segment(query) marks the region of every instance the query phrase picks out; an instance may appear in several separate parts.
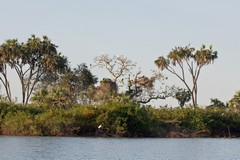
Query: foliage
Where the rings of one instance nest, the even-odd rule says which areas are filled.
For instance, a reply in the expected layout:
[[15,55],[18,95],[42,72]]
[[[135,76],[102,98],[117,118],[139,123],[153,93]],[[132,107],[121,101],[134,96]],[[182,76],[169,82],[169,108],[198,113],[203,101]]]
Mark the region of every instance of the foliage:
[[[212,50],[212,46],[211,45],[208,49],[204,44],[200,49],[195,51],[195,48],[189,47],[191,46],[181,47],[176,47],[171,51],[169,53],[166,58],[162,56],[160,56],[156,61],[155,59],[155,64],[157,65],[160,70],[166,70],[168,71],[182,81],[185,86],[191,94],[192,104],[195,108],[197,105],[197,98],[198,86],[197,84],[201,69],[205,66],[213,62],[217,57],[217,52]],[[192,80],[192,84],[188,82],[187,81],[186,72],[187,74],[186,69],[190,75],[189,75]],[[176,69],[178,68],[179,70]]]
[[88,94],[89,99],[93,100],[95,102],[101,103],[101,102],[103,103],[109,101],[110,101],[116,97],[117,95],[118,90],[118,86],[117,86],[116,82],[112,81],[113,80],[106,78],[102,78],[104,79],[100,81],[100,85],[94,88],[93,89],[93,90],[89,92],[90,94],[89,96]]
[[82,136],[96,136],[141,137],[168,137],[173,131],[181,137],[193,137],[198,136],[197,133],[208,133],[201,136],[228,136],[228,128],[229,128],[233,136],[240,136],[240,132],[239,128],[240,122],[240,116],[239,111],[213,106],[205,109],[199,108],[192,109],[187,107],[183,109],[179,107],[175,108],[170,108],[164,107],[158,108],[154,108],[150,106],[143,106],[120,97],[118,99],[97,105],[79,105],[72,108],[63,110],[57,109],[38,109],[36,105],[28,106],[16,104],[0,103],[0,133],[7,135],[37,135],[60,136],[73,136],[77,135]]
[[50,79],[45,79],[43,80],[41,85],[37,91],[34,94],[32,98],[32,102],[44,108],[50,107],[53,108],[63,109],[70,108],[77,104],[81,103],[86,104],[89,98],[87,95],[90,87],[94,86],[94,85],[97,81],[97,79],[91,72],[85,64],[82,64],[77,66],[77,68],[69,69],[59,76],[59,79],[54,82],[54,80]]
[[178,89],[175,94],[174,97],[175,98],[177,99],[180,107],[182,108],[185,104],[185,103],[190,101],[191,99],[191,94],[188,90],[182,89]]
[[97,120],[97,122],[103,126],[108,135],[113,136],[113,135],[120,136],[128,136],[132,137],[139,136],[148,136],[151,118],[149,114],[148,116],[147,110],[145,107],[141,107],[137,104],[125,103],[120,103],[112,102],[114,103],[110,103],[104,104],[103,108],[105,111],[105,113],[100,115]]
[[75,103],[74,102],[76,101],[72,101],[73,99],[72,94],[65,88],[63,88],[59,86],[53,86],[49,91],[46,89],[41,89],[37,92],[36,92],[32,98],[33,104],[36,104],[38,107],[46,109],[65,109],[70,108],[77,103]]
[[67,117],[71,117],[72,119],[72,125],[75,130],[75,134],[80,135],[95,135],[97,128],[98,125],[96,120],[100,113],[99,114],[99,109],[95,107],[91,106],[78,106],[76,107],[71,109],[67,111],[66,112]]
[[64,112],[60,110],[47,110],[45,113],[37,115],[35,118],[35,124],[38,130],[40,135],[49,135],[56,136],[67,135],[71,135],[74,133],[74,129],[72,126],[72,118],[68,116],[66,116]]
[[34,124],[33,116],[26,112],[20,111],[16,111],[18,112],[11,112],[7,113],[2,123],[1,128],[2,134],[11,135],[38,135],[38,131],[35,125]]
[[239,110],[240,108],[240,91],[237,91],[233,97],[229,102],[229,107],[232,109]]
[[129,74],[131,69],[137,65],[126,57],[122,55],[110,57],[109,55],[103,54],[94,58],[94,66],[98,66],[97,67],[106,69],[111,75],[112,76],[112,80],[117,83],[120,77],[121,78],[123,79],[127,74]]
[[170,93],[169,90],[165,89],[165,91],[159,91],[154,87],[156,87],[155,84],[158,79],[163,85],[163,81],[166,79],[162,74],[158,73],[154,73],[154,75],[150,77],[144,76],[140,76],[141,72],[140,70],[132,79],[130,74],[128,80],[128,90],[126,91],[126,95],[127,95],[136,102],[140,103],[145,104],[151,101],[151,100],[164,99],[165,99],[171,95],[171,91]]
[[[227,136],[230,131],[232,135],[240,137],[240,131],[239,127],[240,123],[240,92],[237,92],[227,105],[217,99],[211,99],[211,105],[201,109],[197,105],[197,95],[198,87],[197,82],[202,68],[211,63],[217,58],[217,52],[212,50],[212,47],[206,48],[204,45],[198,50],[189,46],[183,47],[177,47],[170,52],[165,59],[162,55],[154,62],[160,70],[166,70],[178,77],[184,84],[187,89],[180,89],[174,90],[174,87],[168,88],[164,91],[160,92],[155,89],[155,82],[159,79],[161,83],[165,79],[160,72],[149,77],[142,75],[140,71],[135,75],[131,71],[136,64],[123,55],[111,57],[107,55],[101,55],[96,57],[94,66],[106,69],[111,75],[113,79],[105,78],[100,82],[100,85],[96,87],[97,79],[84,63],[79,65],[75,68],[70,68],[66,57],[57,52],[57,46],[53,44],[45,35],[42,39],[33,35],[25,42],[20,42],[16,39],[8,40],[4,43],[0,45],[0,81],[4,88],[9,102],[0,101],[0,133],[6,135],[30,135],[53,136],[106,136],[129,137],[187,137],[208,136]],[[13,103],[8,75],[9,68],[15,70],[21,83],[22,95],[22,104]],[[179,103],[179,107],[162,107],[156,108],[144,105],[154,99],[164,99],[171,96],[177,99]],[[128,91],[119,94],[119,84],[124,84],[128,75]],[[187,106],[183,107],[191,98],[194,109]],[[188,82],[187,72],[192,82]],[[31,96],[32,103],[27,105]],[[0,98],[3,99],[1,94]]]
[[0,79],[6,91],[7,96],[9,101],[12,101],[10,85],[10,79],[8,78],[7,71],[10,68],[15,70],[19,79],[21,84],[22,96],[22,103],[27,104],[35,87],[40,80],[45,74],[50,73],[52,74],[60,72],[66,69],[67,65],[68,65],[67,58],[63,56],[56,50],[57,46],[50,41],[46,35],[42,39],[33,35],[32,35],[26,43],[20,42],[16,39],[12,39],[6,40],[7,41],[0,46],[0,75],[1,73]]
[[217,107],[215,106],[219,107],[223,107],[223,108],[227,107],[223,102],[216,98],[212,98],[210,99],[211,103],[209,106],[206,107]]

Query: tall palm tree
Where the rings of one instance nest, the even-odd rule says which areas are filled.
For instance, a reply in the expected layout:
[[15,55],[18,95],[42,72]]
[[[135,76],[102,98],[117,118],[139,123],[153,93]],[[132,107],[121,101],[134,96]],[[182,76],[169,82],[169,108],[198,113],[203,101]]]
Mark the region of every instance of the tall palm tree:
[[[183,47],[176,47],[168,54],[166,58],[162,56],[160,56],[156,61],[155,59],[155,63],[160,70],[166,70],[180,79],[191,94],[192,103],[194,107],[197,106],[197,101],[198,85],[197,83],[202,67],[207,65],[213,62],[217,57],[217,52],[212,50],[212,45],[208,48],[206,48],[204,44],[200,49],[195,51],[195,48],[193,48],[188,45],[189,46]],[[191,78],[191,82],[188,82],[186,77],[188,73]]]

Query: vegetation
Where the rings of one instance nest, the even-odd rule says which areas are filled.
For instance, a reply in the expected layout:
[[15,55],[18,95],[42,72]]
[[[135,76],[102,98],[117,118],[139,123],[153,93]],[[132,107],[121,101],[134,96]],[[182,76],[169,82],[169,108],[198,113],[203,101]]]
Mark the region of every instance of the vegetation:
[[48,108],[50,106],[56,108],[61,108],[63,109],[70,108],[79,103],[86,104],[88,103],[88,98],[89,100],[87,93],[89,88],[93,87],[96,82],[97,84],[97,78],[93,75],[85,64],[80,64],[75,68],[66,70],[65,72],[60,75],[59,75],[58,79],[54,79],[57,77],[48,77],[42,80],[38,87],[38,89],[33,95],[31,99],[33,104],[35,104],[39,106],[40,107]]
[[[83,63],[74,68],[69,67],[67,58],[58,53],[54,44],[45,36],[42,39],[33,35],[29,38],[27,42],[19,42],[16,39],[8,40],[0,46],[0,79],[1,85],[5,93],[0,96],[0,134],[7,135],[28,135],[51,136],[89,136],[120,137],[235,137],[240,137],[240,92],[238,92],[225,104],[216,98],[212,99],[210,105],[203,107],[197,106],[197,83],[202,67],[212,63],[217,57],[217,52],[212,50],[212,46],[208,49],[204,46],[196,51],[188,46],[184,47],[178,47],[172,50],[166,58],[160,56],[155,62],[160,70],[167,70],[178,77],[185,85],[186,89],[173,86],[165,86],[164,82],[167,78],[163,76],[160,72],[155,72],[150,76],[144,76],[140,70],[135,73],[134,68],[136,64],[124,56],[113,56],[103,55],[97,56],[94,60],[94,66],[106,69],[112,78],[103,78],[98,85],[98,78],[92,74],[91,70]],[[11,79],[8,74],[8,70],[14,70],[17,74],[20,83],[22,94],[22,103],[14,102],[12,98],[10,83]],[[173,97],[179,101],[179,107],[174,107],[160,106],[156,108],[147,104],[152,100],[165,99],[169,97]],[[157,81],[161,85],[160,89],[156,89]],[[192,79],[192,86],[185,80]],[[192,99],[192,105],[185,104]],[[187,68],[190,75],[184,73]],[[127,89],[120,91],[119,87]]]
[[136,64],[126,57],[122,55],[110,57],[109,55],[103,54],[94,58],[94,66],[96,66],[100,68],[105,68],[111,75],[114,83],[115,82],[119,81],[119,78],[123,78],[122,79],[128,74],[131,73],[131,69],[136,66]]
[[34,36],[30,37],[26,43],[21,43],[16,39],[12,39],[8,40],[0,46],[0,75],[1,73],[0,79],[4,87],[9,101],[12,101],[10,85],[10,80],[7,74],[9,69],[15,70],[20,81],[22,93],[22,103],[27,104],[34,89],[36,85],[44,75],[49,74],[47,73],[55,74],[62,71],[66,69],[67,65],[67,59],[59,53],[57,52],[56,47],[48,38],[49,37],[44,36],[43,39]]
[[193,109],[189,108],[169,108],[165,107],[157,108],[153,108],[150,106],[141,106],[137,103],[120,101],[113,101],[99,105],[79,105],[69,109],[39,109],[37,106],[12,104],[2,102],[0,105],[0,127],[1,134],[8,135],[18,135],[61,136],[91,136],[124,137],[229,137],[229,127],[231,136],[240,137],[240,132],[239,128],[240,122],[240,113],[237,111],[220,107],[211,107],[206,109],[198,108]]
[[[210,46],[208,50],[204,44],[200,49],[195,51],[195,48],[189,46],[183,47],[177,47],[172,50],[167,56],[167,59],[162,56],[160,56],[155,62],[155,63],[161,71],[162,70],[166,70],[173,74],[174,75],[183,82],[183,83],[187,89],[191,94],[192,104],[195,108],[197,105],[197,99],[198,87],[197,83],[202,67],[203,67],[213,62],[217,57],[217,52],[212,50],[212,46]],[[191,83],[187,81],[186,72],[190,74],[190,78],[192,79],[192,86],[190,85]],[[175,68],[179,66],[179,71]]]

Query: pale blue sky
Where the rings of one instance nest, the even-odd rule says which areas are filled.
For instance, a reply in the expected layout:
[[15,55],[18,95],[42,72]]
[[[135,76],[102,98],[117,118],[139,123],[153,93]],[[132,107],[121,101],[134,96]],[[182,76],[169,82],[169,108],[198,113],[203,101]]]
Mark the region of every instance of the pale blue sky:
[[[32,34],[39,36],[46,35],[59,47],[59,51],[64,55],[68,57],[73,67],[84,62],[88,64],[93,63],[93,58],[101,53],[106,53],[112,55],[119,54],[123,54],[135,61],[145,74],[150,74],[150,69],[157,69],[153,61],[161,55],[166,55],[170,50],[176,46],[185,46],[189,44],[198,49],[202,44],[211,45],[219,52],[219,57],[213,65],[208,66],[202,70],[199,81],[199,104],[209,104],[211,98],[218,98],[224,101],[229,100],[237,90],[240,90],[240,77],[239,73],[240,63],[240,22],[239,18],[240,14],[240,0],[180,0],[84,0],[0,0],[1,4],[0,15],[0,43],[4,42],[6,39],[17,38],[21,41],[26,41],[28,37]],[[94,69],[93,73],[100,77],[103,76],[102,71]],[[176,78],[169,76],[169,83],[179,83]]]

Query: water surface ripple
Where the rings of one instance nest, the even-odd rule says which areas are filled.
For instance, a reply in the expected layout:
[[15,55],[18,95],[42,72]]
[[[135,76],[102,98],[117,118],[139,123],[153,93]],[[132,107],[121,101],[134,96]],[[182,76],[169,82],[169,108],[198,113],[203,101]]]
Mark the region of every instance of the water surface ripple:
[[240,160],[240,139],[225,139],[203,138],[185,138],[187,139],[167,138],[93,138],[71,137],[22,137],[0,136],[0,160]]

